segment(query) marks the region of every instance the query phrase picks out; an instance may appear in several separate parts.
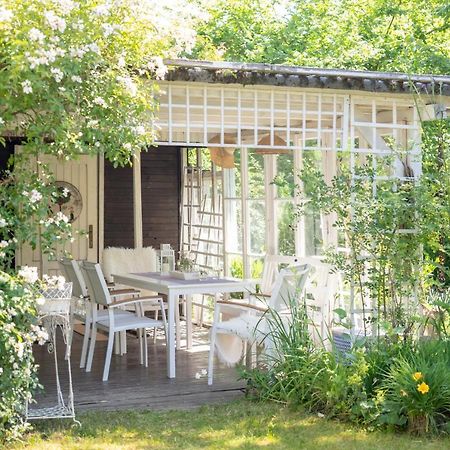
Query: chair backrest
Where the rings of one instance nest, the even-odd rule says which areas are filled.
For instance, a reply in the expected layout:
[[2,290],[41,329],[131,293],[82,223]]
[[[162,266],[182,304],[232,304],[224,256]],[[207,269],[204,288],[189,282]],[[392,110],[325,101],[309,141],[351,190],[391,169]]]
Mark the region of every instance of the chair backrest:
[[103,305],[107,305],[111,303],[111,299],[109,291],[104,278],[100,264],[91,262],[83,261],[80,265],[90,295],[91,301]]
[[72,296],[77,297],[87,297],[88,293],[86,283],[80,269],[79,262],[73,259],[67,258],[65,257],[61,259],[60,258],[59,263],[60,267],[68,281],[72,282]]
[[284,309],[288,309],[292,301],[299,301],[303,296],[304,289],[307,281],[311,266],[307,264],[292,266],[281,270],[278,276],[272,291],[272,294],[269,301],[269,307],[273,310],[280,311]]
[[271,295],[276,279],[280,272],[280,266],[285,265],[289,266],[297,264],[298,258],[294,256],[272,255],[266,255],[264,261],[264,265],[263,272],[261,280],[260,289],[262,294],[267,295]]

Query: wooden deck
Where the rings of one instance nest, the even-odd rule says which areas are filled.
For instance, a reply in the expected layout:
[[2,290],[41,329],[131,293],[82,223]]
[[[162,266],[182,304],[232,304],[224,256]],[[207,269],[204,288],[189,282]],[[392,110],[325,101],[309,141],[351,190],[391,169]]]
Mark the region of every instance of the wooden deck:
[[[213,387],[208,387],[206,377],[195,379],[196,373],[206,368],[209,349],[208,340],[208,330],[197,328],[194,332],[194,346],[189,352],[184,348],[177,352],[177,378],[171,380],[166,377],[166,351],[163,336],[158,336],[157,343],[153,345],[153,338],[149,337],[149,368],[139,365],[139,348],[137,339],[133,335],[128,335],[128,353],[123,356],[113,355],[108,382],[102,382],[102,375],[106,345],[104,340],[97,342],[92,371],[88,373],[79,367],[82,337],[75,332],[72,350],[72,371],[75,406],[77,412],[88,410],[142,409],[160,410],[169,409],[189,409],[203,405],[223,403],[243,396],[243,382],[238,380],[237,369],[224,367],[216,363]],[[35,356],[40,367],[39,378],[44,387],[44,392],[36,396],[39,406],[48,406],[56,402],[56,386],[54,372],[54,358],[45,347],[35,347]],[[63,387],[67,386],[67,375],[66,366],[62,357],[64,349],[62,345],[58,352]]]

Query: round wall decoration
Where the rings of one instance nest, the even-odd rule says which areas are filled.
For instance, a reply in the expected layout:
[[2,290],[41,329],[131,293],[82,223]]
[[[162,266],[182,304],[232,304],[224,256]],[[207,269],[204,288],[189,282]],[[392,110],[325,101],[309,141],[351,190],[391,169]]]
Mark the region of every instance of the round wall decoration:
[[70,223],[74,222],[79,216],[82,210],[83,204],[82,197],[78,189],[72,184],[68,182],[64,181],[56,181],[55,184],[57,188],[58,193],[58,197],[52,208],[53,212],[61,212],[66,215],[69,219]]

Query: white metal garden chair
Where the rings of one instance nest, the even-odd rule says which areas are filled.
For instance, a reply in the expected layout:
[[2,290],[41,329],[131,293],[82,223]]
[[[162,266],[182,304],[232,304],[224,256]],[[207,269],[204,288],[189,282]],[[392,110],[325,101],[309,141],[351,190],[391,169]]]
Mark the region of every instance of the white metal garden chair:
[[[59,260],[60,266],[67,280],[71,282],[73,286],[72,293],[76,306],[72,309],[73,313],[72,319],[76,319],[85,324],[85,326],[80,363],[80,368],[84,368],[86,364],[87,351],[89,344],[91,332],[92,318],[92,309],[94,305],[91,302],[86,282],[81,272],[78,260],[67,258],[63,258]],[[131,288],[127,289],[110,290],[111,297],[114,301],[125,296],[139,296],[139,291]],[[108,314],[107,310],[100,310],[96,312],[99,319],[107,318]],[[131,314],[124,310],[118,310],[116,314],[125,315]]]
[[[99,317],[98,311],[96,307],[92,307],[92,330],[86,369],[87,373],[91,371],[96,339],[97,329],[100,328],[108,332],[108,341],[103,376],[103,381],[107,381],[108,379],[114,339],[114,333],[129,330],[136,330],[139,339],[140,347],[140,363],[148,366],[147,338],[146,333],[146,328],[163,328],[166,335],[167,325],[165,311],[162,298],[158,297],[144,297],[128,299],[113,302],[102,272],[100,265],[96,263],[81,262],[81,270],[88,287],[90,294],[91,301],[106,307],[107,315]],[[142,303],[150,301],[159,304],[162,316],[162,320],[151,319],[144,316],[143,312]],[[135,307],[135,314],[127,312],[127,315],[123,315],[120,308],[133,304]]]
[[[251,344],[255,343],[264,346],[266,351],[270,353],[272,349],[268,323],[266,314],[271,313],[282,314],[289,317],[289,303],[292,299],[296,299],[300,300],[303,296],[304,289],[311,266],[306,264],[282,269],[278,275],[269,300],[266,307],[220,300],[216,301],[213,325],[211,329],[210,349],[208,367],[208,384],[211,385],[213,381],[213,370],[216,338],[218,334],[234,335]],[[240,315],[229,320],[221,320],[221,315],[223,307],[230,308],[236,308]]]

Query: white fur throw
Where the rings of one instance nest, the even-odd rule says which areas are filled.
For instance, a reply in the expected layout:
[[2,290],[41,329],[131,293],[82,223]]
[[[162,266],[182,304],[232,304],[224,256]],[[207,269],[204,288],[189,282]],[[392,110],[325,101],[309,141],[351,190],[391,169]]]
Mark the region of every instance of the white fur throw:
[[102,266],[104,275],[108,281],[112,281],[112,274],[132,273],[149,272],[156,271],[156,251],[151,247],[137,248],[133,249],[127,248],[110,247],[103,250],[103,261]]

